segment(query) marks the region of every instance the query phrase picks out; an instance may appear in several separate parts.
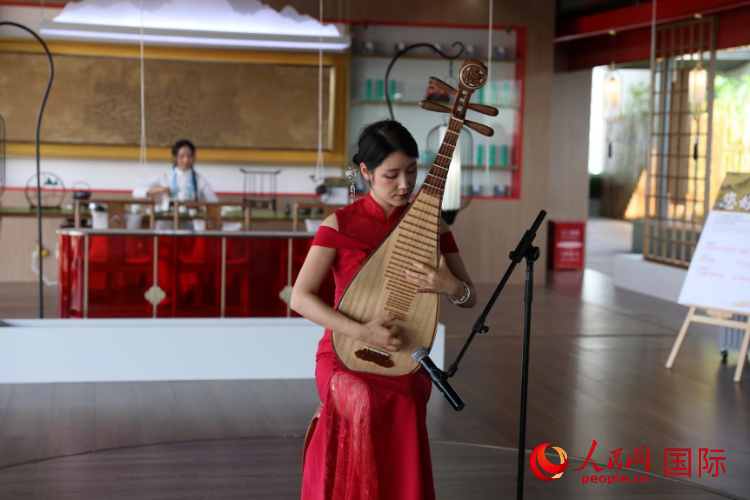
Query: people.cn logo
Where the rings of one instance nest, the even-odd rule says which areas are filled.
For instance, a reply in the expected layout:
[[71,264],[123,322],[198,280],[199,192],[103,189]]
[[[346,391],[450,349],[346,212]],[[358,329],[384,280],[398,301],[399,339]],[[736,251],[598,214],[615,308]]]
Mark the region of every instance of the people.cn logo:
[[[545,453],[546,447],[552,443],[545,443],[538,446],[532,451],[529,462],[533,474],[540,479],[547,481],[552,481],[561,477],[568,464],[568,457],[566,453],[562,448],[556,447],[551,447],[559,453],[560,464],[556,465],[552,463],[546,458]],[[552,476],[545,475],[544,473],[550,474]]]

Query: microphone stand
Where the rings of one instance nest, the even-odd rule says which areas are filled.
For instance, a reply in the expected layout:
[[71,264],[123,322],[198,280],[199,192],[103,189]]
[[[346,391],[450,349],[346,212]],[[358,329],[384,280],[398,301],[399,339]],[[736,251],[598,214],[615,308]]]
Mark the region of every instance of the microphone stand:
[[532,244],[538,230],[546,215],[546,211],[541,210],[531,227],[524,235],[516,248],[509,255],[511,263],[483,311],[473,326],[471,333],[455,361],[444,374],[445,381],[456,374],[460,362],[477,333],[485,333],[490,329],[485,324],[486,318],[515,268],[522,260],[526,260],[526,272],[524,302],[525,306],[521,390],[517,485],[517,499],[521,500],[523,496],[525,449],[527,396],[529,359],[531,309],[533,298],[533,285],[534,263],[540,256],[540,249]]

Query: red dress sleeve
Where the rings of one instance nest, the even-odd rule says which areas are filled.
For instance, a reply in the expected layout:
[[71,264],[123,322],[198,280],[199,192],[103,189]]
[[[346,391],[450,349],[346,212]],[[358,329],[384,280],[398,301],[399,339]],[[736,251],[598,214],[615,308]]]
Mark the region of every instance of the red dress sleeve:
[[330,248],[341,249],[356,249],[371,250],[370,246],[349,236],[344,235],[328,226],[320,226],[311,244]]
[[451,231],[447,231],[447,232],[440,234],[440,252],[443,254],[455,253],[459,253],[459,250]]

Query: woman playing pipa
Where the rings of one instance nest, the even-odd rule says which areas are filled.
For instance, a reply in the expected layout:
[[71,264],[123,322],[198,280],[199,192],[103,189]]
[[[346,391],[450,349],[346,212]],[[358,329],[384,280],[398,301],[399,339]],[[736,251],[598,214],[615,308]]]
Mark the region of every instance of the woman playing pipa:
[[[431,380],[410,357],[414,347],[431,348],[439,312],[439,295],[444,295],[460,307],[473,307],[477,301],[476,293],[448,226],[440,219],[440,200],[450,159],[450,149],[467,120],[463,120],[471,93],[460,79],[461,87],[452,114],[441,152],[417,195],[411,200],[417,177],[418,147],[412,135],[399,123],[390,119],[374,123],[361,130],[354,162],[371,188],[365,197],[338,211],[323,221],[295,284],[291,301],[291,309],[326,328],[316,356],[316,383],[322,403],[308,433],[303,454],[302,500],[414,500],[435,498],[426,423],[426,407],[431,391]],[[331,268],[336,282],[335,308],[330,307],[316,295]],[[466,61],[461,70],[469,64],[484,66],[479,61]]]

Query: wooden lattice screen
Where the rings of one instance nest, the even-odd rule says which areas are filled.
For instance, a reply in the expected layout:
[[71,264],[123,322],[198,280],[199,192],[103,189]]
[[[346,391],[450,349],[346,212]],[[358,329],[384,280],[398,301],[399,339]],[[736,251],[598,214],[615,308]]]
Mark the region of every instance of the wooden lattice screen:
[[[647,178],[644,229],[644,259],[685,267],[689,265],[710,201],[711,124],[713,103],[713,84],[715,72],[715,40],[716,24],[713,18],[708,17],[657,27],[651,90],[652,105],[649,172]],[[700,105],[690,102],[690,72],[700,64],[706,71],[706,97]]]

